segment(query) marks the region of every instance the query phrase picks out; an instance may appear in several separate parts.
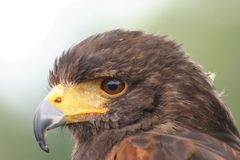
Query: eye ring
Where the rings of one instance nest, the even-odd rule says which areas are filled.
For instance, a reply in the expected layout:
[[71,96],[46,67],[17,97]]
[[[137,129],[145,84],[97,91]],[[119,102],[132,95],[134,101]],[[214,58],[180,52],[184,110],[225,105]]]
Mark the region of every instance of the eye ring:
[[126,86],[124,82],[122,80],[115,78],[110,77],[108,78],[107,78],[103,80],[101,85],[101,89],[107,93],[107,94],[111,95],[115,95],[120,93],[124,90]]

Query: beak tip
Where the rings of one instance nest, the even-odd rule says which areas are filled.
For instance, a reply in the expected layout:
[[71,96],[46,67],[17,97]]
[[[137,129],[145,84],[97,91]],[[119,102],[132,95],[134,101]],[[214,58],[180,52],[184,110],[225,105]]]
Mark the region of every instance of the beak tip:
[[38,143],[41,149],[47,153],[49,153],[49,149],[47,145],[42,143],[40,140]]

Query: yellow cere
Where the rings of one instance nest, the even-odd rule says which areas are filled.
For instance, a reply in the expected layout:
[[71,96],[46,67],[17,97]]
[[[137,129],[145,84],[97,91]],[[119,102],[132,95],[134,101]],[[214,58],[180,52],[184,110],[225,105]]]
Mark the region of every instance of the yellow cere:
[[97,78],[99,79],[95,79],[82,82],[77,85],[72,85],[64,86],[61,84],[55,86],[46,97],[47,101],[60,110],[64,113],[66,114],[66,119],[68,123],[81,122],[85,121],[87,120],[87,116],[92,115],[103,114],[107,112],[108,110],[108,104],[112,101],[113,97],[107,95],[101,88],[101,84],[103,80],[103,78]]

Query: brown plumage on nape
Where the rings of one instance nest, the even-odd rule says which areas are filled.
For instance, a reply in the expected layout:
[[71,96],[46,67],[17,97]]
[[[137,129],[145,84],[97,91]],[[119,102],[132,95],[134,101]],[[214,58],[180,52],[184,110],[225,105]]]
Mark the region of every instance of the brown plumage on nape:
[[[217,91],[213,88],[211,79],[203,72],[201,67],[190,59],[181,49],[179,45],[165,37],[145,33],[138,31],[115,30],[92,36],[73,47],[56,59],[53,69],[50,71],[49,82],[55,92],[49,94],[49,103],[59,109],[64,118],[57,123],[51,119],[43,125],[39,125],[42,121],[41,114],[50,114],[43,109],[39,108],[34,119],[35,134],[40,146],[48,152],[43,136],[46,130],[65,124],[71,131],[75,139],[75,147],[72,155],[74,160],[100,160],[104,159],[113,160],[121,160],[125,159],[132,160],[138,159],[149,160],[178,160],[197,159],[201,160],[224,159],[240,159],[240,146],[239,133],[235,125],[231,114],[228,108],[221,99]],[[94,110],[80,115],[80,113],[74,114],[68,105],[61,106],[69,99],[66,97],[71,97],[71,103],[87,98],[78,103],[92,103]],[[52,101],[53,94],[55,97],[56,87],[63,93]],[[103,93],[105,81],[111,95]],[[82,92],[81,96],[75,96],[74,92],[79,85],[81,86],[77,93]],[[112,94],[119,85],[124,88],[119,92]],[[101,93],[94,98],[89,98],[97,92]],[[94,111],[97,109],[107,108],[107,111]],[[71,95],[66,88],[70,88]],[[100,84],[98,89],[93,88]]]

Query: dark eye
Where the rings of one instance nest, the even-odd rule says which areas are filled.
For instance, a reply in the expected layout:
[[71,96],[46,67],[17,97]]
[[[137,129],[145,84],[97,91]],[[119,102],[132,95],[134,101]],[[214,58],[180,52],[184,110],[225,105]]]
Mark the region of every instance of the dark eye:
[[103,90],[107,93],[112,95],[117,94],[124,90],[125,86],[125,83],[122,81],[118,79],[114,78],[109,78],[105,79],[102,83],[102,86],[101,86]]

